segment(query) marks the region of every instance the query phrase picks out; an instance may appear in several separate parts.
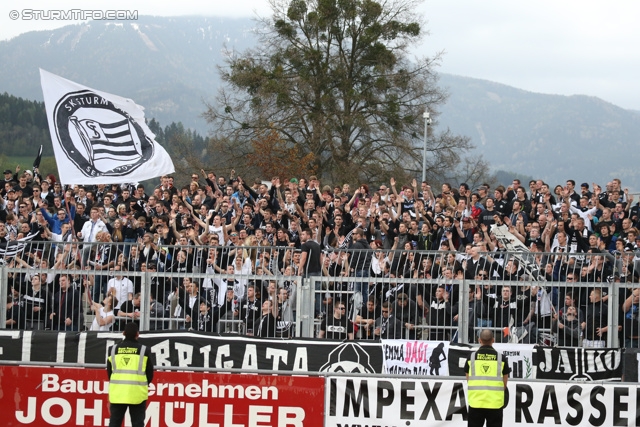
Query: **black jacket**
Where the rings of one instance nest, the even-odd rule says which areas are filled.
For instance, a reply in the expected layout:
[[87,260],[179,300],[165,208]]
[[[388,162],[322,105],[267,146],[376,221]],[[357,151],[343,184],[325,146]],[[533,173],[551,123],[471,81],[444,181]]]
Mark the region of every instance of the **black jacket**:
[[350,249],[354,252],[351,252],[351,260],[350,264],[355,271],[359,271],[363,270],[369,272],[370,267],[371,263],[372,253],[369,251],[371,248],[366,239],[362,238],[351,244]]

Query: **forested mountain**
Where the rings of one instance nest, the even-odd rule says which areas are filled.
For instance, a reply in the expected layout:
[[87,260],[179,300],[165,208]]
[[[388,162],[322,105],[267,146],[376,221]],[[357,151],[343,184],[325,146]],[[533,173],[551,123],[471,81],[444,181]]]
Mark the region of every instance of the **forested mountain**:
[[450,127],[457,132],[471,137],[478,150],[484,154],[495,170],[505,170],[529,175],[556,183],[563,183],[568,179],[574,179],[577,183],[595,181],[605,183],[615,177],[622,179],[623,183],[640,191],[640,175],[638,167],[640,156],[636,148],[640,140],[640,115],[637,111],[626,110],[598,98],[581,95],[563,96],[533,93],[489,81],[449,75],[441,75],[440,83],[448,88],[451,95],[439,118],[441,125]]
[[34,148],[42,144],[47,150],[43,149],[43,155],[53,155],[53,150],[50,141],[44,104],[40,102],[27,100],[4,93],[0,95],[0,153],[13,156],[29,156],[34,154]]
[[[30,100],[42,100],[38,67],[91,87],[134,99],[139,104],[145,106],[148,119],[155,118],[164,131],[174,123],[176,133],[180,122],[187,129],[194,129],[203,143],[209,127],[202,117],[207,102],[212,102],[220,83],[217,69],[233,51],[255,46],[256,39],[251,30],[255,23],[249,19],[231,19],[196,17],[165,18],[142,17],[134,23],[117,24],[102,22],[74,25],[51,31],[30,32],[0,43],[0,91]],[[542,178],[556,184],[570,178],[580,182],[605,182],[619,176],[625,185],[640,190],[637,148],[640,136],[640,113],[626,110],[594,97],[537,94],[492,82],[442,74],[439,82],[451,94],[431,130],[437,132],[449,128],[456,134],[469,136],[494,170],[504,170]],[[44,139],[46,152],[52,151],[45,129],[44,111],[31,101],[22,101],[24,108],[12,110],[2,97],[0,124],[2,154],[35,153],[35,147]],[[6,128],[7,117],[12,126]]]

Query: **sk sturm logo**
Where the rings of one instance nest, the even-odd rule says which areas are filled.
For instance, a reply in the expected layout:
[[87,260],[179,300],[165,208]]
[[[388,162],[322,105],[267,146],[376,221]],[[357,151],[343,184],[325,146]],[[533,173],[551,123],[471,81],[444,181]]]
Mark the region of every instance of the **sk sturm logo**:
[[88,177],[107,176],[125,176],[152,158],[154,150],[153,141],[146,136],[142,128],[125,112],[117,108],[108,100],[89,90],[83,90],[66,94],[56,104],[53,115],[58,140],[67,157]]
[[130,357],[123,357],[123,360],[125,365],[129,365],[130,359]]
[[370,365],[369,355],[360,345],[353,343],[342,343],[329,354],[329,360],[320,368],[320,372],[334,372],[357,373],[375,373],[375,369]]

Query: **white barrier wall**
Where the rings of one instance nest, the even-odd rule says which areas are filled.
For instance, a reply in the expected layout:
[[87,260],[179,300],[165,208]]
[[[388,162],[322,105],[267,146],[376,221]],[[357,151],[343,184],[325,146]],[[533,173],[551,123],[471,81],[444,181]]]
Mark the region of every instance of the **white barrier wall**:
[[[372,426],[391,427],[428,425],[432,427],[467,425],[466,380],[442,380],[392,379],[353,377],[327,378],[325,427],[345,427]],[[552,383],[512,381],[508,384],[508,402],[504,412],[504,425],[531,426],[563,425],[576,426],[636,426],[640,421],[638,408],[640,395],[638,387],[631,387],[618,384],[578,383]]]

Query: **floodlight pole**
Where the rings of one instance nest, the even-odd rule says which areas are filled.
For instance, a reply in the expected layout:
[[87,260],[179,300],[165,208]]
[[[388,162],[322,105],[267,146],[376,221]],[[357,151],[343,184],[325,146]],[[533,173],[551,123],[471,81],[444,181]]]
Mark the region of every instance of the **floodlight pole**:
[[427,148],[428,127],[431,123],[430,115],[428,111],[423,112],[423,118],[425,119],[424,130],[424,140],[423,151],[422,174],[422,182],[426,182],[426,170]]

